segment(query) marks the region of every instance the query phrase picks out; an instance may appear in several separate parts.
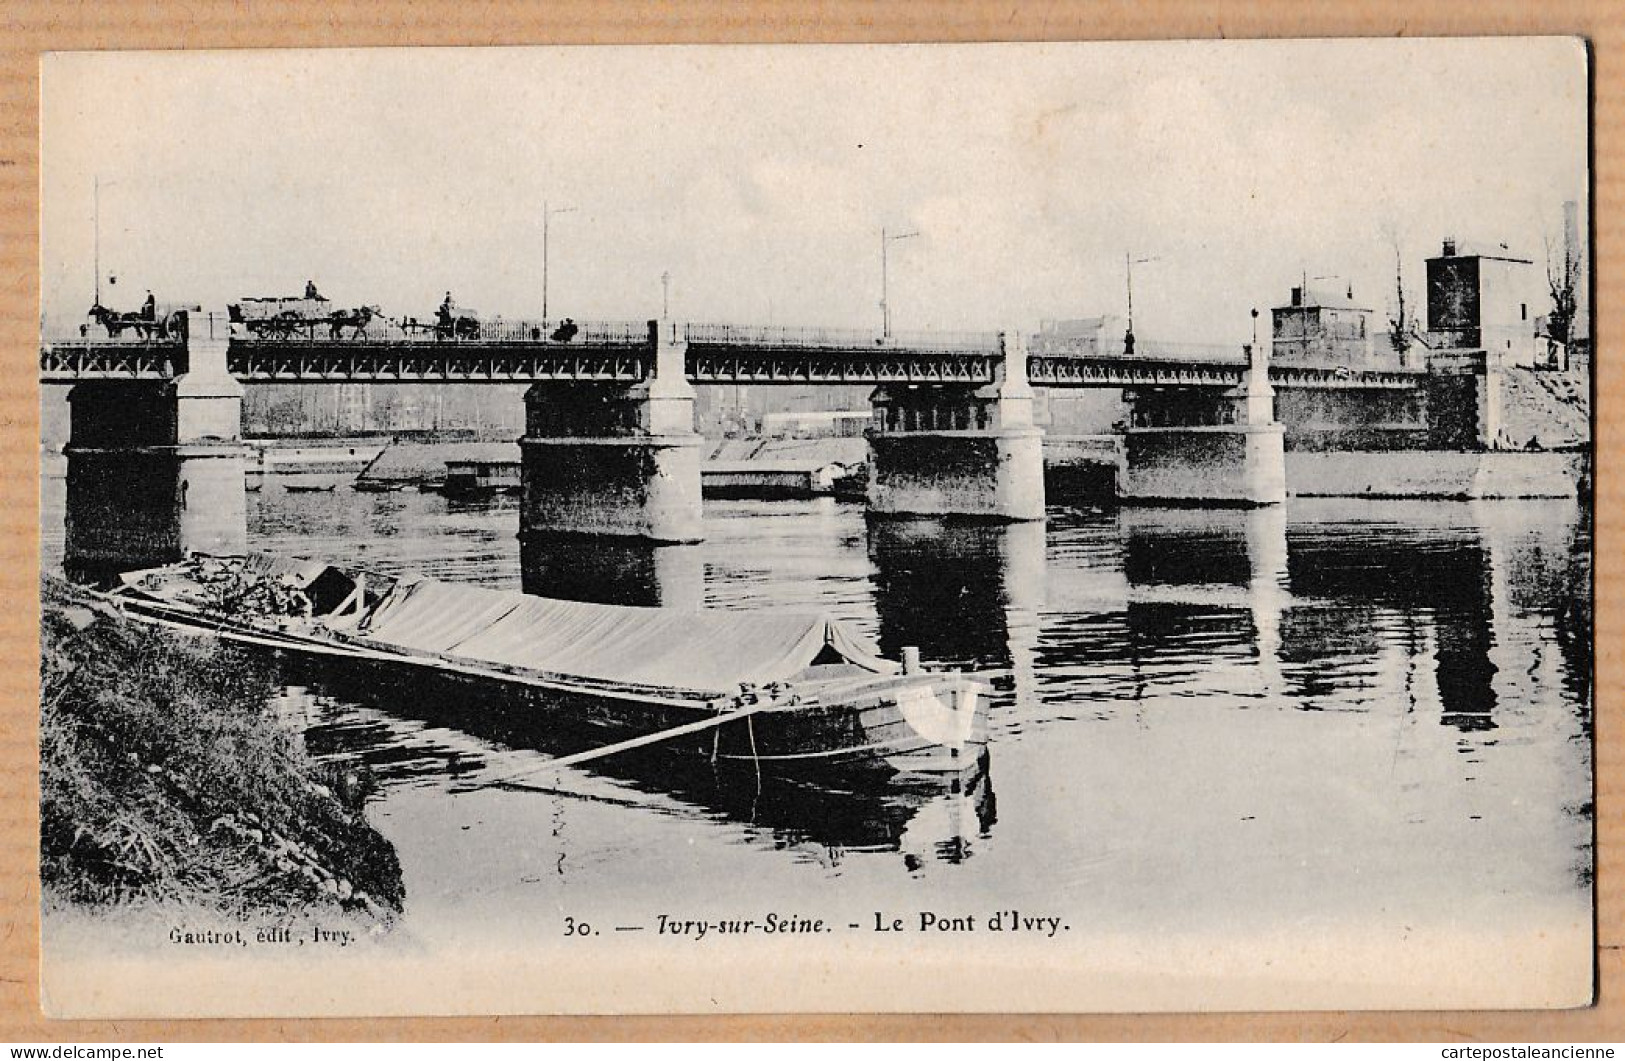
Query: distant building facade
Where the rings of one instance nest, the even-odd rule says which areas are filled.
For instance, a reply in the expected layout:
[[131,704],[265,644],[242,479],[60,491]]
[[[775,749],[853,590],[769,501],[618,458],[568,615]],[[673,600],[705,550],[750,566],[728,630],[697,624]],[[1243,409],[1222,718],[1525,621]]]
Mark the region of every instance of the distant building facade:
[[1109,356],[1123,353],[1127,329],[1125,319],[1112,314],[1098,317],[1049,320],[1042,320],[1032,353],[1053,352]]
[[768,416],[788,413],[792,418],[806,414],[818,419],[818,414],[856,412],[867,423],[873,385],[767,385],[701,384],[695,386],[696,429],[708,437],[750,437],[772,433],[773,425],[767,422]]
[[524,384],[454,385],[420,382],[401,383],[343,383],[325,386],[282,383],[259,384],[246,388],[243,409],[243,428],[250,437],[345,436],[408,433],[449,433],[469,437],[512,438],[522,434],[525,427]]
[[1284,364],[1322,363],[1363,367],[1373,363],[1375,348],[1371,331],[1372,310],[1355,303],[1351,289],[1344,293],[1320,291],[1295,286],[1291,290],[1288,304],[1272,308],[1272,361]]
[[1446,237],[1440,255],[1426,260],[1427,290],[1427,345],[1434,350],[1485,350],[1501,356],[1508,364],[1533,365],[1537,358],[1537,312],[1543,305],[1542,281],[1530,260],[1513,255],[1504,244],[1491,247],[1474,247]]

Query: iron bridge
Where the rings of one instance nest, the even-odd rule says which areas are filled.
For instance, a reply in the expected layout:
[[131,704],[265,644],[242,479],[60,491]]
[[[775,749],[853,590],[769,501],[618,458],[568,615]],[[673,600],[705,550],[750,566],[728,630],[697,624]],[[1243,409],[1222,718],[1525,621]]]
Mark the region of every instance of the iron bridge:
[[[468,338],[432,337],[395,328],[335,336],[322,329],[286,337],[232,335],[226,350],[227,371],[247,383],[424,382],[452,383],[641,382],[651,375],[655,354],[649,323],[588,322],[568,341],[552,338],[548,327],[517,322]],[[884,338],[868,331],[691,324],[681,327],[687,377],[700,384],[903,384],[983,386],[994,382],[1003,357],[998,333],[902,333]],[[1140,343],[1133,352],[1056,343],[1041,334],[1028,340],[1027,376],[1033,385],[1051,388],[1120,387],[1230,388],[1242,382],[1246,358],[1231,347]],[[72,339],[40,343],[40,380],[52,384],[85,380],[167,380],[186,372],[187,350],[180,341]],[[1415,388],[1425,369],[1356,370],[1332,364],[1272,364],[1269,378],[1277,388],[1403,390]]]
[[227,353],[228,372],[246,382],[322,383],[359,382],[521,383],[547,381],[639,382],[648,376],[649,360],[646,345],[491,342],[405,342],[386,346],[342,341],[288,342],[233,339]]

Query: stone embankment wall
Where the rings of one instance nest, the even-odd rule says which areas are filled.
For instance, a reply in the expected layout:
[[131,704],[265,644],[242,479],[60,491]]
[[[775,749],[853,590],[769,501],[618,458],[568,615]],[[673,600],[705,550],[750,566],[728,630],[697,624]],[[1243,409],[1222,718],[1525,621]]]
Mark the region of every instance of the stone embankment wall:
[[1297,451],[1286,453],[1287,488],[1290,496],[1461,499],[1486,498],[1577,498],[1585,478],[1585,454],[1572,452],[1493,452],[1403,451],[1342,453]]

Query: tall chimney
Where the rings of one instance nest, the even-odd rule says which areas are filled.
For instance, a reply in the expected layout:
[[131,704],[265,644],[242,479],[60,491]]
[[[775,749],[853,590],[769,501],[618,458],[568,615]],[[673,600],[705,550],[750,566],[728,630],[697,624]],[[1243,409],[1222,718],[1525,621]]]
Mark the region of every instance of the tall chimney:
[[1569,200],[1563,206],[1564,241],[1566,254],[1577,266],[1574,321],[1570,325],[1570,339],[1590,339],[1590,321],[1588,264],[1582,237],[1577,201]]

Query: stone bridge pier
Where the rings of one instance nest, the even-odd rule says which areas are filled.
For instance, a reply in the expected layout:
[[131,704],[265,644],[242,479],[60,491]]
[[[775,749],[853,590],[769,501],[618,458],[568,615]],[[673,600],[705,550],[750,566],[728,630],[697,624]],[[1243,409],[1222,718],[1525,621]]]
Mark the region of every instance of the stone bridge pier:
[[121,572],[173,562],[190,552],[241,553],[246,547],[245,453],[241,444],[242,385],[227,373],[225,317],[191,313],[185,325],[185,373],[172,380],[80,381],[69,391],[70,439],[64,450],[67,461],[64,573],[78,582],[107,582]]
[[671,321],[649,322],[652,361],[650,377],[637,384],[589,382],[536,384],[526,393],[526,433],[520,441],[522,461],[521,537],[609,537],[671,543],[702,541],[700,474],[702,440],[694,425],[694,390],[686,378],[685,346]]
[[1429,372],[1426,378],[1427,440],[1429,448],[1445,450],[1490,450],[1525,441],[1503,438],[1503,390],[1508,363],[1504,352],[1486,349],[1434,350],[1429,357]]
[[1249,364],[1238,387],[1218,392],[1196,388],[1159,388],[1125,393],[1131,409],[1119,495],[1123,501],[1158,504],[1215,504],[1258,505],[1281,504],[1285,499],[1284,429],[1274,415],[1274,390],[1269,381],[1267,347],[1257,338],[1255,310],[1255,338],[1247,348]]
[[1033,422],[1033,392],[1028,382],[1024,333],[1013,328],[1000,334],[1002,357],[992,384],[980,387],[962,384],[885,384],[874,391],[871,400],[875,419],[870,430],[871,470],[868,498],[868,515],[879,517],[942,517],[1005,521],[1042,521],[1045,517],[1042,432]]

